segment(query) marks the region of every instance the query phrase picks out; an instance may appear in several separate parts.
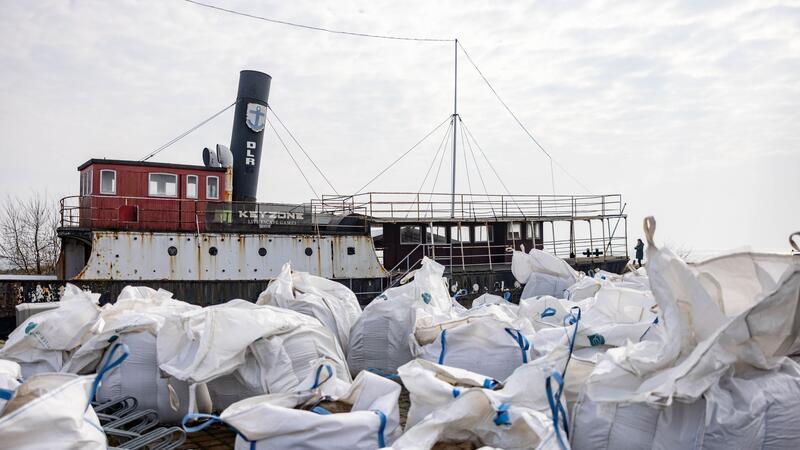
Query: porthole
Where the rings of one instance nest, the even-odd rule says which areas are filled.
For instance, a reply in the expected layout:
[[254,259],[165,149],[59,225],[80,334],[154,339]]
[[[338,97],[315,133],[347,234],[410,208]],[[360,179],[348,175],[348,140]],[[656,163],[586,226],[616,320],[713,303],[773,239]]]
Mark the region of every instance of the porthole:
[[173,256],[177,255],[178,250],[177,249],[175,246],[170,246],[168,249],[168,254],[169,256]]
[[311,256],[313,254],[313,250],[309,247],[306,247],[305,251],[305,255],[307,256]]
[[263,257],[266,256],[267,252],[267,251],[264,247],[260,247],[258,251],[258,254]]
[[210,247],[208,251],[211,256],[215,256],[218,254],[218,250],[216,247],[212,246],[213,247]]

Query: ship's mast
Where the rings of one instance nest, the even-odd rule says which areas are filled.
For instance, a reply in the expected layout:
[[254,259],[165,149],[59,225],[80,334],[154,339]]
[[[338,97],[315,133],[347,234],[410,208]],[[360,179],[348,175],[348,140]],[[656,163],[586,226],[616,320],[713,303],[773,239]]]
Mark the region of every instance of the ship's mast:
[[452,165],[451,188],[451,218],[455,218],[455,200],[456,178],[456,154],[457,136],[456,131],[458,114],[457,111],[457,64],[458,60],[457,56],[458,52],[458,41],[456,38],[454,41],[454,112],[452,116],[453,137],[452,154]]

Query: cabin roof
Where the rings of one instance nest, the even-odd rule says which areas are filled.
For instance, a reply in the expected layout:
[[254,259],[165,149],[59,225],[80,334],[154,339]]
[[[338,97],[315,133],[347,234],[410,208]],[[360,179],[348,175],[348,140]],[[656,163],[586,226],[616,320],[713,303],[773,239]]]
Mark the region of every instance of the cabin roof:
[[210,171],[217,172],[225,172],[227,169],[220,167],[208,167],[200,165],[192,165],[169,163],[138,161],[124,160],[106,159],[101,159],[93,158],[78,166],[77,170],[80,171],[89,166],[95,164],[102,164],[121,165],[143,167],[163,168]]

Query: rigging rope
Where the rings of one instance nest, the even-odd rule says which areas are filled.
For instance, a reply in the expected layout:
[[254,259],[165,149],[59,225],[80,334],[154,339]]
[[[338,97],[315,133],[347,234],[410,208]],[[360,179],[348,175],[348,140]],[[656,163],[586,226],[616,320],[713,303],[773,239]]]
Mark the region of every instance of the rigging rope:
[[470,195],[472,195],[473,190],[472,190],[470,177],[468,165],[468,161],[466,153],[464,134],[463,128],[459,130],[460,132],[462,143],[462,147],[461,145],[463,155],[465,172],[468,188]]
[[[467,59],[496,98],[533,142],[550,160],[551,184],[554,195],[555,191],[554,171],[553,165],[558,166],[565,174],[586,191],[590,191],[585,185],[556,160],[552,156],[536,139],[502,98],[471,57],[462,43],[457,39],[452,39],[403,36],[355,32],[333,29],[317,26],[308,25],[265,17],[225,8],[193,0],[183,0],[186,2],[198,6],[240,16],[272,23],[328,33],[361,37],[392,40],[431,42],[454,42],[457,47],[461,49]],[[217,116],[235,104],[234,103],[223,110],[145,156],[141,161],[145,161],[176,142]],[[320,173],[331,188],[337,192],[328,179],[323,173],[276,115],[277,119]]]
[[139,160],[142,162],[146,161],[162,151],[169,147],[183,138],[197,129],[209,122],[229,109],[237,103],[234,100],[234,102],[201,122],[188,130],[169,141],[151,152]]
[[401,155],[396,159],[369,181],[354,193],[353,195],[356,195],[360,193],[368,186],[377,179],[384,173],[392,167],[398,162],[412,151],[431,135],[436,131],[449,120],[451,116],[449,116],[445,119],[416,143],[408,150]]
[[555,191],[552,163],[557,166],[574,181],[585,190],[588,192],[588,188],[568,171],[552,157],[548,151],[540,144],[501,97],[471,57],[461,42],[457,40],[457,44],[461,49],[468,60],[497,99],[527,135],[536,145],[549,159],[551,163],[551,183],[554,195]]
[[288,129],[271,106],[267,104],[267,108],[272,111],[273,115],[299,148],[312,164],[328,185],[338,196],[339,194],[328,178],[317,165],[314,161],[295,137],[292,132]]
[[[429,196],[428,202],[431,202],[433,196],[436,190],[436,187],[443,162],[447,153],[445,149],[441,154],[436,174],[434,178],[432,187],[431,192]],[[450,131],[453,129],[450,127],[447,134],[450,135]],[[433,216],[433,207],[431,212]],[[453,122],[456,121],[454,117]]]
[[306,25],[297,23],[274,19],[224,8],[208,4],[193,0],[183,0],[188,3],[224,12],[272,23],[296,27],[305,29],[330,33],[362,37],[392,40],[413,41],[440,42],[453,42],[455,39],[428,38],[422,37],[412,37],[374,34],[337,30],[316,26]]
[[522,215],[525,216],[525,215],[513,196],[492,164],[489,160],[482,148],[472,134],[470,130],[466,125],[462,119],[461,123],[470,139],[471,139],[479,150],[482,155],[491,169],[494,173],[500,183],[503,187]]
[[[439,156],[439,154],[442,150],[447,139],[450,133],[451,127],[448,127],[441,141],[425,175],[421,184],[420,185],[416,194],[417,201],[419,201],[419,194],[421,193],[425,183],[427,180]],[[410,208],[406,213],[405,219],[406,217],[407,219],[411,211]]]
[[[445,149],[441,154],[436,174],[434,178],[432,187],[427,201],[430,206],[430,210],[431,218],[433,218],[436,212],[436,207],[434,206],[433,197],[436,192],[436,187],[443,162],[448,152]],[[450,133],[451,128],[448,128],[448,136]]]
[[[493,207],[489,193],[483,176],[478,163],[477,162],[474,151],[470,142],[467,138],[466,142],[471,154],[472,158],[480,179],[481,183],[483,187],[487,202],[492,212],[493,215],[496,219],[497,215]],[[463,120],[462,123],[462,133],[464,128],[463,125]]]
[[316,197],[317,198],[321,198],[317,192],[312,185],[300,166],[283,140],[278,133],[277,130],[268,118],[266,118],[266,121],[274,131],[276,136],[283,147],[302,176],[305,180],[309,187]]

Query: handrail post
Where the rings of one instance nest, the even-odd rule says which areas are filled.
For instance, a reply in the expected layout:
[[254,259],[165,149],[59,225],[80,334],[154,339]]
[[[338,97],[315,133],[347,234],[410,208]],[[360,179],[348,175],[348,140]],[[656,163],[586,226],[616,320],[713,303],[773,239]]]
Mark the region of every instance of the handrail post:
[[493,271],[492,259],[491,240],[492,236],[493,238],[493,233],[490,233],[491,230],[490,230],[488,222],[485,222],[486,230],[486,238],[487,246],[489,257],[489,265],[490,271]]

